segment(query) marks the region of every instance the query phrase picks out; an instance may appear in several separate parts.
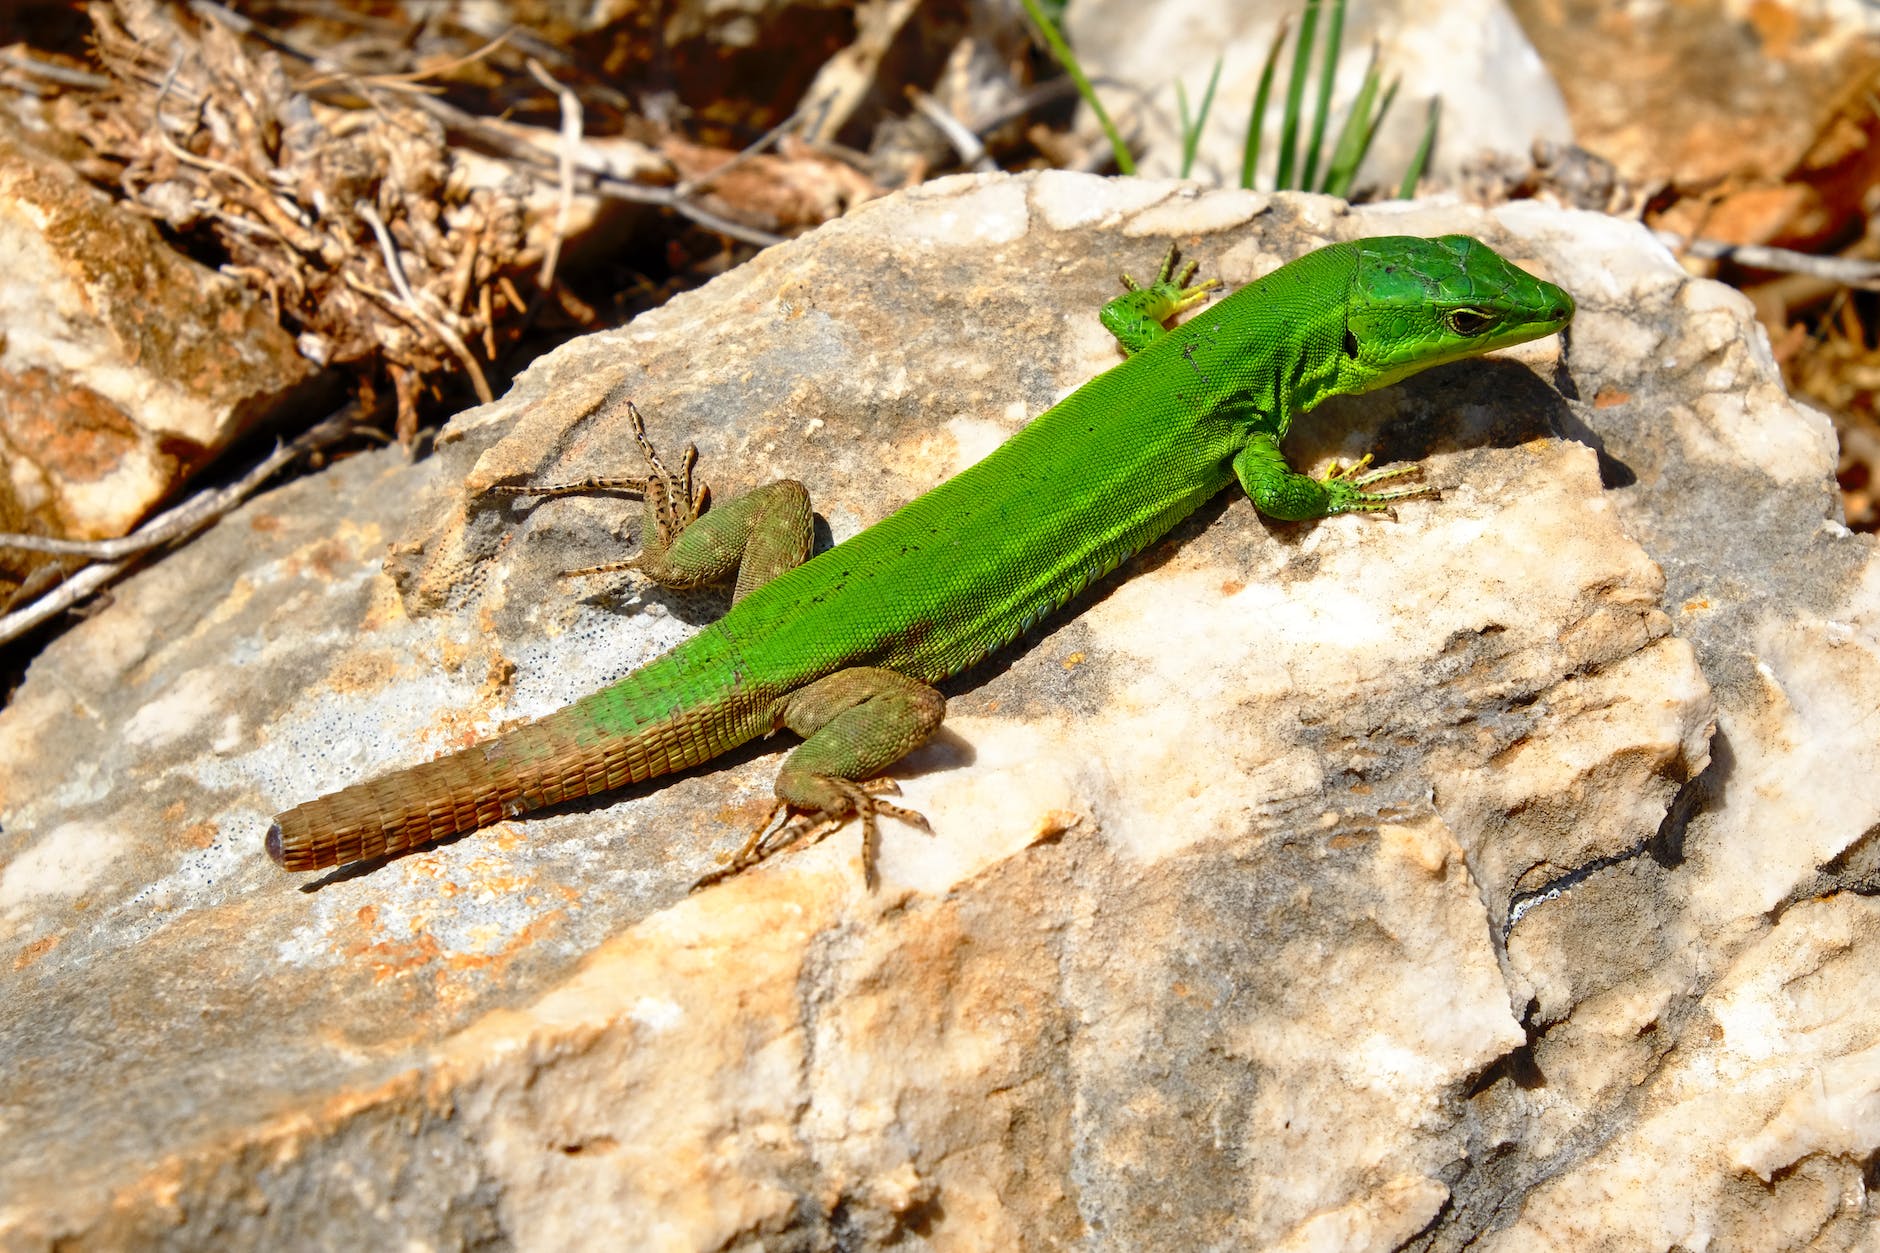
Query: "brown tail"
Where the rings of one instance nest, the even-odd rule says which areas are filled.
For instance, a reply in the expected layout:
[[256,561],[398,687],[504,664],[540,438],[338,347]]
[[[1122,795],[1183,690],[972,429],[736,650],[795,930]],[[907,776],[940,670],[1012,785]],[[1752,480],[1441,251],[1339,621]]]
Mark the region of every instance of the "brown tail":
[[604,692],[508,733],[426,763],[375,778],[300,805],[277,816],[265,837],[268,856],[288,871],[302,871],[392,855],[541,807],[612,789],[698,764],[750,737],[748,733],[728,736],[724,709],[715,717],[697,710],[623,732],[606,730],[595,704]]

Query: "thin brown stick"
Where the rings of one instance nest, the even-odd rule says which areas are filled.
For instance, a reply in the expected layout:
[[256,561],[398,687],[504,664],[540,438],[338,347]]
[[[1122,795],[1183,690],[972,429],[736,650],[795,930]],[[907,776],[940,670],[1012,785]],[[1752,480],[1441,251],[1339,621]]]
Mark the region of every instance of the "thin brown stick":
[[[575,167],[582,177],[579,187],[604,197],[668,208],[707,228],[761,248],[784,242],[782,236],[724,218],[676,194],[674,189],[650,186],[621,179],[598,165],[578,160]],[[444,123],[448,131],[470,137],[527,167],[526,172],[544,182],[550,182],[553,160],[533,141],[515,132],[536,133],[539,129],[512,122],[499,125],[462,111],[444,101],[428,97],[415,97],[411,102]]]
[[[695,205],[678,189],[648,187],[611,176],[604,168],[576,160],[575,167],[588,177],[586,188],[603,197],[627,200],[668,208],[707,228],[761,248],[782,242],[784,237],[733,221]],[[433,96],[418,91],[408,101],[462,134],[471,134],[510,158],[534,167],[529,172],[546,182],[545,168],[552,161],[530,140],[503,133],[503,129]],[[359,88],[381,80],[363,78],[322,56],[301,49],[271,30],[264,36],[279,49],[332,76],[345,76]],[[234,14],[212,0],[195,0],[195,5],[245,32],[261,33],[258,24]],[[699,179],[699,186],[716,177],[743,158],[743,153]],[[520,130],[534,130],[516,122],[508,124]],[[385,82],[394,89],[404,84]]]
[[786,132],[799,125],[803,114],[799,108],[731,157],[695,178],[682,180],[671,189],[672,196],[684,199],[696,194],[727,173],[748,161],[770,147]]

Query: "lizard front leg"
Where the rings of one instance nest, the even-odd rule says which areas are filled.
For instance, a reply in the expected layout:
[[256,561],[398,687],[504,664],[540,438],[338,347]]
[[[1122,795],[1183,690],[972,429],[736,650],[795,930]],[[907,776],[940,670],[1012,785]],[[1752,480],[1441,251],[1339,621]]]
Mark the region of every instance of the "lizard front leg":
[[1397,500],[1437,494],[1437,488],[1420,485],[1375,492],[1366,489],[1380,482],[1418,471],[1414,464],[1361,473],[1372,459],[1368,454],[1349,467],[1335,465],[1320,479],[1295,472],[1286,462],[1275,438],[1267,433],[1256,434],[1234,459],[1233,469],[1256,508],[1268,516],[1287,521],[1313,520],[1347,512],[1384,510]]
[[566,572],[569,577],[634,569],[665,588],[688,589],[712,583],[736,571],[733,604],[775,576],[808,560],[813,538],[813,518],[808,491],[795,480],[774,481],[714,507],[707,487],[694,481],[697,447],[687,444],[678,473],[667,470],[646,435],[644,420],[635,406],[627,404],[633,434],[649,473],[635,478],[592,478],[575,483],[551,485],[497,485],[485,490],[492,495],[551,497],[610,490],[637,493],[645,501],[640,553],[626,560]]
[[[894,671],[871,667],[856,667],[835,672],[779,699],[773,711],[774,723],[804,736],[804,742],[789,755],[776,780],[777,807],[727,865],[700,880],[701,887],[737,873],[794,844],[818,841],[855,816],[862,820],[864,881],[871,890],[877,885],[878,815],[898,818],[927,832],[925,816],[879,799],[899,791],[893,781],[871,777],[926,741],[943,719],[946,700],[935,688]],[[792,816],[780,826],[773,825],[785,811]]]
[[1177,271],[1178,249],[1172,242],[1154,280],[1146,288],[1126,273],[1120,277],[1126,293],[1105,303],[1099,313],[1099,320],[1111,333],[1125,353],[1132,356],[1153,344],[1167,333],[1165,323],[1175,315],[1205,300],[1209,293],[1221,287],[1220,279],[1210,279],[1189,287],[1198,266],[1192,261]]

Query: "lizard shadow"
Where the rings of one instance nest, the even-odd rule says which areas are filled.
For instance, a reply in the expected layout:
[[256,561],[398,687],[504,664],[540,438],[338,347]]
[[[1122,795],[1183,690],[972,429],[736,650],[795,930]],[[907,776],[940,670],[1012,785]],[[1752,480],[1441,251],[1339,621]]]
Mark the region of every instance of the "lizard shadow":
[[1551,383],[1518,362],[1498,359],[1472,359],[1433,368],[1373,394],[1333,397],[1314,410],[1287,442],[1288,451],[1302,464],[1330,454],[1335,449],[1362,446],[1374,452],[1378,464],[1422,460],[1434,454],[1485,448],[1512,448],[1536,439],[1557,438],[1581,444],[1594,451],[1603,488],[1621,488],[1637,483],[1637,473],[1611,453],[1600,435],[1574,413],[1568,402],[1579,394],[1564,366]]

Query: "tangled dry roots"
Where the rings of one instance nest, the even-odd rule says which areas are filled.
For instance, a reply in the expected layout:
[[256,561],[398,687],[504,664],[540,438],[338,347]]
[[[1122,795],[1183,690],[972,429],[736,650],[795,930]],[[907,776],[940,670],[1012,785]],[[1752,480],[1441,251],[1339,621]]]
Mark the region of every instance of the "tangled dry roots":
[[523,322],[545,245],[530,243],[530,176],[496,159],[454,148],[412,76],[372,78],[291,62],[215,20],[195,20],[189,9],[148,0],[99,0],[91,6],[97,58],[113,85],[82,99],[79,130],[130,204],[189,240],[209,238],[226,259],[223,269],[267,292],[306,356],[320,363],[352,367],[367,394],[382,370],[396,389],[400,438],[409,443],[416,433],[419,399],[439,377],[462,371],[485,400],[490,392],[481,369]]

